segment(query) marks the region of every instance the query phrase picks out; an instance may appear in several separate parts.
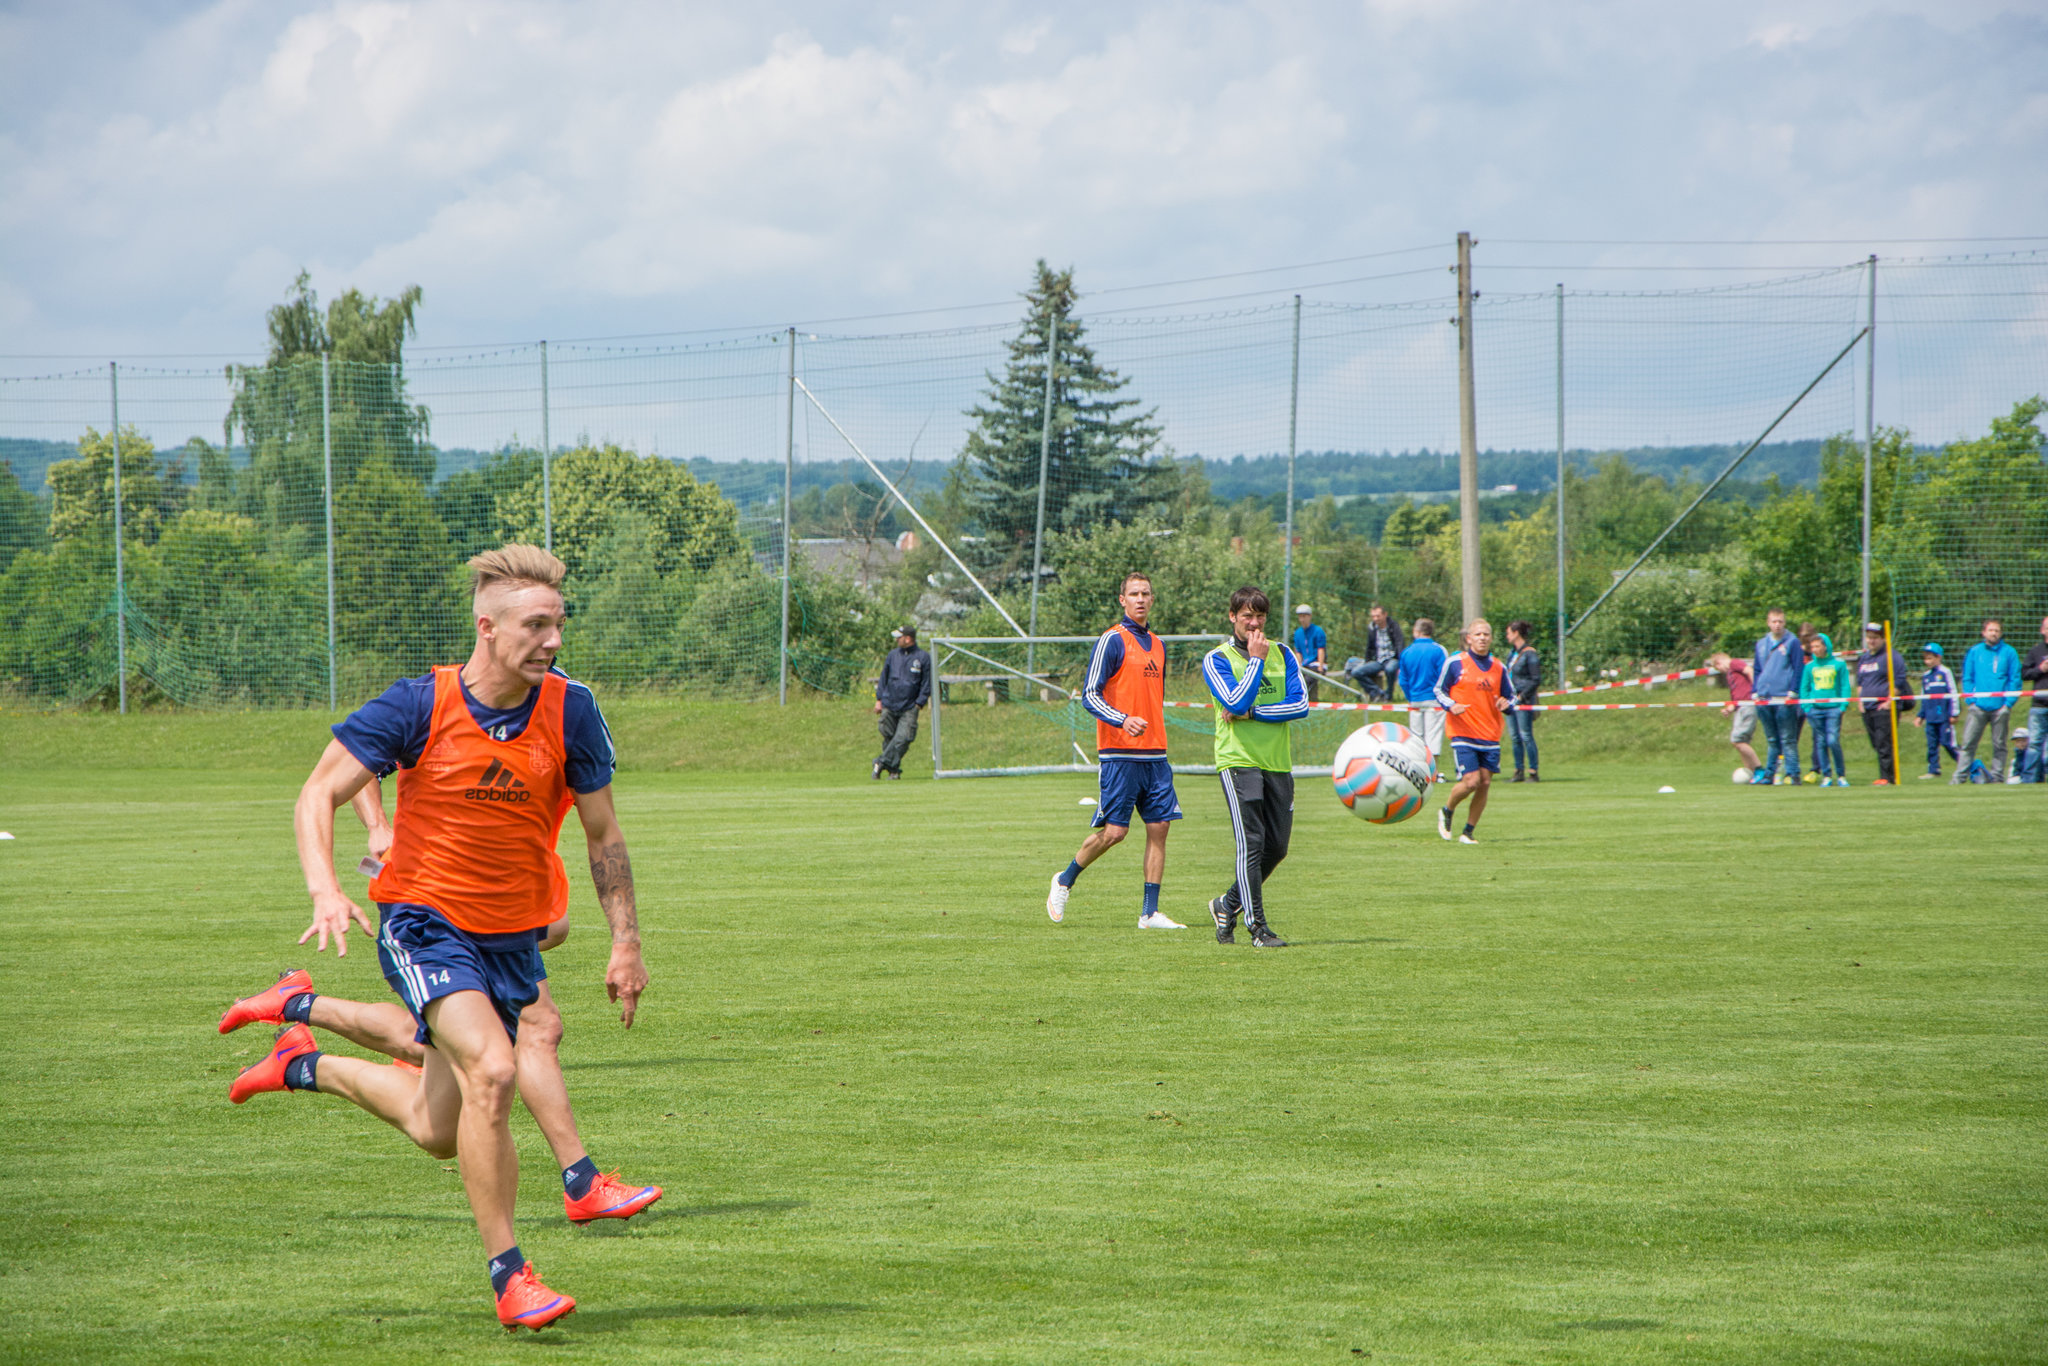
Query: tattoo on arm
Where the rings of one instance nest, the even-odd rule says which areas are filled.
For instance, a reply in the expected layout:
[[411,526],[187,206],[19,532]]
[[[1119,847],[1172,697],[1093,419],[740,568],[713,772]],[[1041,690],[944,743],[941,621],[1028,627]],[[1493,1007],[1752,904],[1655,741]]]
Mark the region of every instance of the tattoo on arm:
[[593,851],[590,858],[590,868],[599,901],[609,924],[615,943],[637,943],[639,938],[636,903],[630,860],[624,840],[616,840]]

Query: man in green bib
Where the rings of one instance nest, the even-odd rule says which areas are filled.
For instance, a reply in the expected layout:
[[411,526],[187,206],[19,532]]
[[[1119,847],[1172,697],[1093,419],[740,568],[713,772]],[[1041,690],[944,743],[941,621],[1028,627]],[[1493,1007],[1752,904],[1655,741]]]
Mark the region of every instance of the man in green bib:
[[1236,842],[1236,878],[1230,889],[1210,902],[1218,943],[1235,943],[1234,927],[1241,913],[1255,946],[1269,949],[1287,945],[1266,923],[1262,896],[1263,884],[1286,855],[1291,831],[1294,788],[1288,723],[1306,716],[1309,710],[1300,660],[1284,645],[1267,639],[1262,629],[1270,606],[1262,590],[1247,586],[1233,592],[1228,606],[1233,639],[1208,653],[1201,668],[1215,704],[1215,758]]

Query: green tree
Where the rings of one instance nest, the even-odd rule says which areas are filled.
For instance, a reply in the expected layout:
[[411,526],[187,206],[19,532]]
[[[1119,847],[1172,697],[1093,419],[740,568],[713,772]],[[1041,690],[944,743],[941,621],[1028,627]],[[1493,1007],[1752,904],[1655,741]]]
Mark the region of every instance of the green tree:
[[[655,573],[665,576],[683,570],[700,573],[744,553],[736,509],[713,485],[699,482],[681,463],[608,445],[597,447],[582,446],[551,461],[554,551],[575,575],[591,557],[596,547],[630,514],[639,514],[653,530],[643,543]],[[500,521],[511,538],[540,544],[543,534],[542,484],[536,472],[523,486],[500,501]]]
[[[427,442],[429,411],[407,401],[402,343],[415,332],[415,314],[423,294],[416,284],[387,302],[350,288],[323,310],[303,271],[288,299],[268,312],[269,353],[263,366],[229,366],[234,395],[227,420],[231,429],[239,427],[251,452],[251,465],[239,480],[243,510],[258,516],[273,512],[293,524],[312,527],[324,521],[325,464],[331,443],[333,487],[346,486],[365,463],[379,459],[394,473],[424,484],[434,475],[435,455]],[[331,357],[328,400],[329,430],[323,431],[321,356]]]
[[1394,508],[1387,518],[1382,531],[1381,542],[1383,546],[1396,549],[1416,549],[1449,525],[1452,519],[1451,508],[1447,503],[1432,502],[1418,505],[1404,498]]
[[0,461],[0,574],[4,574],[16,555],[23,551],[42,549],[48,542],[48,516],[42,500],[23,489],[9,464]]
[[[1772,482],[1768,499],[1751,517],[1743,538],[1746,560],[1737,575],[1736,611],[1728,630],[1752,630],[1769,608],[1782,607],[1794,621],[1812,620],[1840,641],[1860,639],[1863,443],[1848,434],[1837,434],[1823,442],[1818,488],[1784,491]],[[1913,447],[1905,431],[1881,428],[1873,444],[1872,477],[1873,546],[1882,543],[1889,522],[1898,470],[1912,459]],[[1872,571],[1872,612],[1882,618],[1890,613],[1890,587],[1882,561]]]
[[[52,491],[49,538],[59,542],[78,537],[102,538],[111,546],[114,500],[114,442],[111,435],[89,427],[79,442],[79,457],[50,464],[45,475]],[[123,527],[127,542],[153,542],[165,523],[182,508],[186,495],[181,463],[174,458],[160,468],[153,443],[130,426],[123,426],[120,439]]]
[[374,676],[414,675],[465,654],[469,643],[466,593],[460,566],[424,487],[377,458],[365,465],[335,499],[336,624],[341,643]]
[[504,543],[508,538],[501,509],[507,499],[541,477],[541,459],[537,450],[507,449],[492,454],[482,465],[457,472],[440,481],[433,489],[432,502],[449,535],[457,559],[464,560],[481,551]]
[[2007,621],[2009,638],[2023,635],[2011,622],[2038,622],[2048,598],[2048,465],[2043,462],[2044,439],[2039,423],[2048,403],[2038,395],[2018,403],[2008,415],[1993,419],[1987,435],[1921,454],[1900,468],[1893,513],[1877,551],[1887,568],[1902,628],[1911,636],[1950,641],[1969,639],[1986,617],[1999,616]]
[[[1182,495],[1186,474],[1169,460],[1154,461],[1162,431],[1152,410],[1139,411],[1139,399],[1123,396],[1129,380],[1100,363],[1072,311],[1077,300],[1072,270],[1054,272],[1041,259],[1033,285],[1025,292],[1026,314],[1017,336],[1008,343],[1008,360],[1002,376],[990,372],[987,400],[966,412],[974,421],[959,460],[975,523],[991,544],[993,557],[1027,573],[1036,525],[1042,439],[1046,440],[1045,525],[1052,532],[1132,520]],[[1057,348],[1052,360],[1052,417],[1049,441],[1045,436],[1048,321],[1057,319]]]

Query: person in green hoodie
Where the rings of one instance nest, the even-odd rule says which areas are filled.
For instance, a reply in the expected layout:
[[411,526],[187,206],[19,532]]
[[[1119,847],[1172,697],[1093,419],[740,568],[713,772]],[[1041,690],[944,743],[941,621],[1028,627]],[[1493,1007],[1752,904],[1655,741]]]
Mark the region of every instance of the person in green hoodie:
[[1819,773],[1821,786],[1849,787],[1840,736],[1842,717],[1851,693],[1850,671],[1834,657],[1831,638],[1822,632],[1815,632],[1805,640],[1808,658],[1802,670],[1798,695],[1801,710],[1812,728],[1813,771]]

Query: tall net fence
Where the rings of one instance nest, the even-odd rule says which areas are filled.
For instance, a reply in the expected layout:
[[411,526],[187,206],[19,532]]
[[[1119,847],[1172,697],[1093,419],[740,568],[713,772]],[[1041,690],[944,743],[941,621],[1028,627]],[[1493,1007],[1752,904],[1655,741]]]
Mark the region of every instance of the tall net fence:
[[[539,344],[378,365],[312,356],[224,370],[112,366],[0,378],[0,695],[16,706],[167,702],[196,707],[345,707],[468,646],[463,560],[507,538],[549,543],[571,568],[565,668],[606,688],[741,697],[863,693],[897,624],[954,637],[1092,636],[1112,623],[1125,570],[1153,575],[1160,630],[1193,637],[1223,630],[1222,601],[1241,582],[1265,586],[1281,614],[1311,603],[1334,664],[1365,652],[1370,607],[1453,631],[1459,615],[1458,333],[1449,296],[1371,305],[1307,299],[1225,312],[1171,315],[1032,298],[1022,322],[866,337],[782,331],[687,345]],[[1485,603],[1496,624],[1523,617],[1555,681],[1562,583],[1567,679],[1679,663],[1754,631],[1767,604],[1839,631],[1861,614],[1861,504],[1869,275],[1861,264],[1726,289],[1479,293],[1473,326]],[[2048,386],[2048,263],[2039,252],[1879,264],[1872,605],[1910,636],[1962,641],[1983,615],[2048,612],[2048,482],[2030,400]],[[985,746],[1064,764],[1093,734],[1065,697],[1005,684],[981,726],[1021,726],[1034,738]],[[1738,452],[1768,431],[1767,442],[1616,588],[1619,578]],[[1027,667],[1072,682],[1075,660],[1025,647]],[[1564,555],[1556,543],[1562,444]]]

